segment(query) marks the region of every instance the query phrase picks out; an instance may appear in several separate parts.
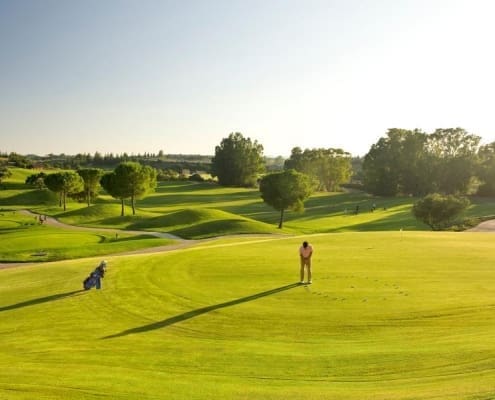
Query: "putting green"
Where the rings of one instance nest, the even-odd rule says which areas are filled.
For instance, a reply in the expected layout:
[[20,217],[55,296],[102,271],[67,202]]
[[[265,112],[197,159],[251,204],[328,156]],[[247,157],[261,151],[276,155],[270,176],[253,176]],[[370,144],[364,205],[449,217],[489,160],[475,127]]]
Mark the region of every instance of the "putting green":
[[0,398],[17,399],[219,399],[487,399],[495,397],[495,308],[493,286],[495,258],[492,234],[472,233],[386,232],[326,234],[305,236],[315,246],[313,286],[297,285],[298,275],[297,249],[303,237],[244,238],[210,241],[195,247],[159,254],[108,258],[110,266],[101,291],[78,292],[82,280],[99,260],[67,261],[0,271]]

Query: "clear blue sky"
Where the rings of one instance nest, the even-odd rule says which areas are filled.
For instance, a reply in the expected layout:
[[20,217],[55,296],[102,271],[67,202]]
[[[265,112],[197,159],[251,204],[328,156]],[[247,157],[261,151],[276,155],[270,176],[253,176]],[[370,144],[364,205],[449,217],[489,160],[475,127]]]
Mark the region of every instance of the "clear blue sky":
[[214,147],[231,132],[240,132],[264,145],[264,155],[288,157],[292,148],[335,147],[362,156],[391,127],[432,131],[437,128],[461,127],[483,138],[483,143],[495,142],[495,121],[493,108],[495,92],[495,59],[493,47],[495,36],[495,0],[204,0],[151,1],[79,0],[0,0],[0,151],[37,154],[90,152],[138,153],[163,151],[167,153],[214,154]]

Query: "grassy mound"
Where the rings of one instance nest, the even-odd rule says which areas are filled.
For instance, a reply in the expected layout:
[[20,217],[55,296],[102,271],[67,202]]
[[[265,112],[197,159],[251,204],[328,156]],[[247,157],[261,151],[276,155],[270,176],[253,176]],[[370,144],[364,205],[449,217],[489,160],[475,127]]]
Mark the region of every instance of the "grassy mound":
[[219,210],[204,208],[188,208],[182,210],[170,213],[162,216],[140,221],[129,226],[132,229],[139,229],[165,231],[187,239],[198,239],[222,235],[252,233],[277,233],[276,227],[260,222]]
[[[103,193],[94,205],[87,207],[84,203],[69,202],[67,212],[63,212],[58,205],[57,196],[48,191],[40,191],[27,188],[22,182],[25,173],[16,172],[17,179],[6,179],[6,184],[17,185],[23,189],[0,190],[0,206],[12,208],[29,208],[40,213],[54,216],[69,224],[111,228],[157,230],[182,234],[186,237],[197,238],[233,233],[261,233],[274,230],[266,226],[277,227],[280,213],[262,202],[258,189],[224,188],[210,183],[172,182],[160,183],[155,193],[137,201],[137,213],[133,216],[126,200],[125,216],[120,218],[120,202]],[[414,218],[410,210],[415,199],[410,197],[394,198],[381,198],[358,192],[344,193],[315,193],[305,203],[305,211],[301,213],[286,211],[284,219],[284,231],[310,234],[315,233],[370,231],[429,230],[427,226]],[[471,198],[472,204],[459,221],[469,219],[473,221],[495,214],[495,201],[491,199]],[[192,225],[206,224],[199,229]],[[223,215],[214,214],[218,212],[228,213]],[[225,221],[225,225],[220,223],[214,221]]]
[[66,212],[59,212],[53,215],[63,222],[72,225],[99,226],[103,227],[126,228],[135,218],[143,218],[143,215],[137,217],[130,214],[130,207],[125,209],[126,215],[121,218],[121,205],[114,203],[99,203],[88,207],[84,206],[74,210],[70,210]]
[[16,211],[0,211],[0,234],[2,238],[2,250],[0,254],[0,262],[29,262],[50,261],[126,252],[145,248],[173,244],[172,240],[156,238],[145,235],[134,236],[121,233],[116,237],[115,232],[95,231],[86,231],[63,229],[39,224],[36,218],[20,214]]
[[28,207],[35,205],[37,206],[51,204],[57,201],[55,195],[51,192],[47,190],[23,189],[22,190],[15,189],[11,190],[4,190],[0,191],[0,205],[10,208],[18,209]]
[[491,234],[398,232],[322,234],[306,237],[314,246],[314,285],[307,287],[294,284],[298,277],[297,249],[302,238],[282,238],[210,241],[199,247],[155,255],[108,258],[109,266],[101,291],[79,292],[82,281],[99,260],[69,261],[0,271],[0,398],[15,400],[30,398],[88,400],[105,397],[117,400],[147,399],[216,399],[220,398],[269,399],[487,399],[495,397],[495,319],[492,290],[494,255]]

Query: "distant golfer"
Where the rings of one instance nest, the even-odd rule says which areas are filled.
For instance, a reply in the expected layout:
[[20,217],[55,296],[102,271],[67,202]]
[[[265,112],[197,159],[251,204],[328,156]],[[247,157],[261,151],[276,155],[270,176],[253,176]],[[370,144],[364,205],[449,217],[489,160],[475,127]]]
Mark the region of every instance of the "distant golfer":
[[310,284],[312,283],[311,259],[313,252],[313,247],[306,241],[304,241],[299,249],[300,261],[300,283],[302,284],[306,283],[304,281],[305,268],[307,268],[307,275],[308,279],[307,283]]

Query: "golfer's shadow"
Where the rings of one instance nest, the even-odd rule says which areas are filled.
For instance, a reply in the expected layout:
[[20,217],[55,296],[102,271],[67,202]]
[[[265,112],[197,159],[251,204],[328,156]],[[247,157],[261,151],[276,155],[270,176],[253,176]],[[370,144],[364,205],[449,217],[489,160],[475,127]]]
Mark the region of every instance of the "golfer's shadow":
[[80,293],[85,291],[83,290],[70,291],[72,292],[61,293],[44,297],[33,299],[18,303],[7,306],[0,307],[0,312],[21,308],[54,301],[73,296]]
[[216,310],[248,302],[294,288],[300,286],[299,282],[269,290],[226,302],[200,308],[190,311],[156,322],[142,326],[126,330],[119,333],[103,337],[102,339],[108,339],[140,333],[163,328],[198,316]]

